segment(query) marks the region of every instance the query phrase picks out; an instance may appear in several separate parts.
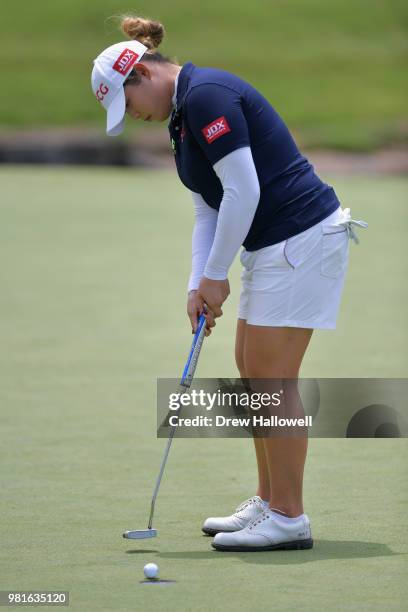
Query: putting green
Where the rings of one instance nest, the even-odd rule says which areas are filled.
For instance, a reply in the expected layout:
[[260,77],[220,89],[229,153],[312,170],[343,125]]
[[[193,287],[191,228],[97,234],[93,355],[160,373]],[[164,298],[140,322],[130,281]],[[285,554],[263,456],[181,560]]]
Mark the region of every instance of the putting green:
[[[160,537],[135,543],[121,539],[122,530],[146,528],[151,494],[165,440],[156,440],[155,377],[179,377],[192,339],[185,311],[185,291],[189,268],[190,235],[193,219],[190,197],[172,172],[75,168],[1,168],[2,185],[0,254],[2,263],[0,308],[1,492],[1,556],[0,589],[69,590],[72,610],[198,610],[221,609],[332,610],[403,610],[406,599],[407,519],[407,440],[311,440],[305,479],[305,508],[312,521],[315,548],[311,551],[240,554],[214,552],[199,528],[207,515],[228,513],[243,499],[255,493],[255,464],[250,440],[175,440],[158,500],[155,522]],[[361,245],[350,244],[351,262],[337,331],[315,333],[301,373],[305,376],[406,376],[406,346],[406,180],[385,178],[337,179],[330,181],[355,217],[369,221],[369,230],[360,230]],[[197,373],[201,376],[236,376],[232,349],[240,271],[236,263],[231,274],[232,294],[212,336],[206,340]],[[144,563],[157,562],[162,578],[177,582],[160,585],[142,585]]]

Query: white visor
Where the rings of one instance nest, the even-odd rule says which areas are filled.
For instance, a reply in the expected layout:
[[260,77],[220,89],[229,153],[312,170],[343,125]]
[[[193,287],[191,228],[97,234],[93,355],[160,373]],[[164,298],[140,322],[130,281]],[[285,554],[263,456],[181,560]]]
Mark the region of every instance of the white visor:
[[115,97],[114,97],[107,110],[107,126],[106,131],[109,136],[116,136],[123,132],[125,122],[126,102],[125,95],[123,87],[119,91]]
[[124,89],[123,87],[134,65],[141,60],[148,48],[138,41],[124,41],[110,46],[101,53],[94,61],[91,77],[91,84],[93,92],[97,100],[104,107],[107,112],[107,122],[106,131],[109,136],[115,136],[121,133],[124,128],[124,118],[126,111],[126,103]]

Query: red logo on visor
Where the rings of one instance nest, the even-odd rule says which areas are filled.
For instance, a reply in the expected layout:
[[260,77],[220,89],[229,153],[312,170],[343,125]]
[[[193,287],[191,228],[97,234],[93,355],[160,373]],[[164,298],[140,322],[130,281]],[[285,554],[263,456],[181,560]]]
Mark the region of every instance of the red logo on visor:
[[201,130],[208,144],[211,144],[215,140],[221,136],[231,131],[226,119],[223,115],[205,127]]
[[109,87],[103,83],[100,83],[99,87],[96,92],[96,97],[99,102],[102,102],[105,96],[109,91]]
[[112,67],[116,71],[123,75],[127,74],[127,73],[132,67],[137,60],[139,55],[130,49],[126,48],[121,54]]

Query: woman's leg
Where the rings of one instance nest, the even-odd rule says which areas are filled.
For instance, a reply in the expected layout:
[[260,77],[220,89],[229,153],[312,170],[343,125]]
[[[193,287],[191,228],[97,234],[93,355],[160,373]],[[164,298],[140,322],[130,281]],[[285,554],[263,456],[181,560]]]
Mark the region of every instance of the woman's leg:
[[[242,348],[244,377],[254,379],[297,378],[303,357],[310,340],[313,330],[302,328],[257,326],[249,325],[244,322],[245,330],[242,334],[244,339]],[[266,462],[269,478],[270,507],[281,511],[290,517],[296,517],[303,513],[302,487],[304,466],[307,449],[307,437],[284,438],[280,437],[258,438],[262,441],[264,452],[258,453],[261,465]],[[265,466],[257,469],[261,475],[265,475]]]
[[[264,500],[269,500],[271,495],[270,484],[270,478],[267,459],[262,438],[254,437],[254,441],[258,472],[258,483],[257,494]],[[238,319],[237,322],[235,352],[235,358],[237,367],[240,373],[241,378],[247,378],[244,366],[244,351],[245,339],[246,321],[242,319]]]

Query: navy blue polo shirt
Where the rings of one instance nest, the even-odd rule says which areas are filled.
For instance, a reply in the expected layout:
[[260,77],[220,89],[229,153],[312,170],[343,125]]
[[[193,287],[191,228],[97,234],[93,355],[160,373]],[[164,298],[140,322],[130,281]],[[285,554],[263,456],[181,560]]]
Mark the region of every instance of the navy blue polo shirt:
[[196,66],[188,61],[179,72],[177,91],[177,103],[168,126],[179,177],[187,188],[200,194],[210,207],[219,210],[223,195],[223,187],[212,166],[219,160],[236,149],[250,146],[260,185],[260,198],[252,224],[242,246],[252,251],[280,242],[309,228],[330,215],[340,205],[333,188],[322,181],[315,173],[313,167],[300,152],[283,120],[267,100],[251,85],[235,75],[223,70]]

